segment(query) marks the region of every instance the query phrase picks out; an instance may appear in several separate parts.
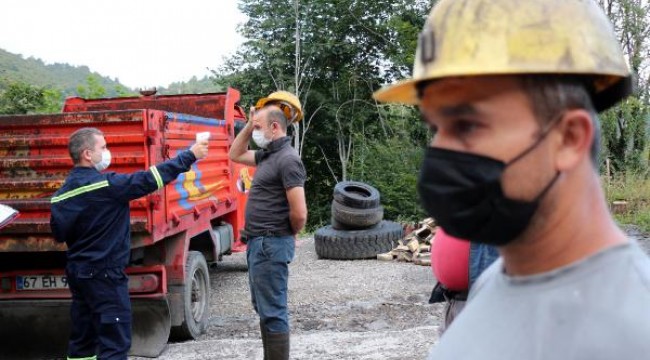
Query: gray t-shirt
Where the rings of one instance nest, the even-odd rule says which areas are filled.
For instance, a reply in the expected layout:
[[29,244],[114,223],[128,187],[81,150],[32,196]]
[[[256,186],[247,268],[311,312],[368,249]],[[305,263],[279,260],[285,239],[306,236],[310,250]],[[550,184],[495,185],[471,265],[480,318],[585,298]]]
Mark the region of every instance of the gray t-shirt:
[[467,306],[429,353],[428,359],[443,360],[537,360],[578,359],[583,360],[650,359],[650,260],[636,243],[612,247],[571,265],[545,273],[531,276],[512,277],[503,273],[503,261],[499,259],[483,273],[471,291]]
[[255,153],[255,158],[257,166],[252,182],[246,207],[245,234],[250,237],[259,236],[285,236],[293,234],[289,216],[289,205],[286,193],[288,189],[295,187],[303,187],[306,179],[306,172],[297,151],[290,146],[291,137],[283,137],[270,143],[266,150],[260,150]]

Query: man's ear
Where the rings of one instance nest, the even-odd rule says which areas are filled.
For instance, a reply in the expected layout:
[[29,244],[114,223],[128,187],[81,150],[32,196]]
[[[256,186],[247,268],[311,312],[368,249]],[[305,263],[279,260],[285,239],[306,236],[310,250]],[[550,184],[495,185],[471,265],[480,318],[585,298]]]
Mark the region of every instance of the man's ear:
[[558,171],[562,172],[570,170],[576,167],[584,160],[590,161],[590,152],[594,137],[595,129],[590,113],[582,109],[568,110],[556,125],[560,135],[560,138],[557,148],[556,160],[556,166]]
[[92,158],[91,160],[92,155],[92,151],[90,149],[86,149],[82,151],[81,155],[82,159],[86,160],[87,161],[92,162]]

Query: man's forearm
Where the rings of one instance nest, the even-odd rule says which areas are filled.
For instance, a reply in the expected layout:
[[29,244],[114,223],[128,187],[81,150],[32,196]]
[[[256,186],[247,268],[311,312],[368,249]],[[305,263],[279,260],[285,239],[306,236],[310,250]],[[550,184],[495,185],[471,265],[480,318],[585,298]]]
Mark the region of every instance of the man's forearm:
[[303,214],[290,214],[290,221],[292,229],[294,233],[294,234],[298,234],[304,227],[306,224],[307,217],[306,214],[302,215]]
[[229,156],[231,160],[235,161],[248,151],[248,144],[252,136],[253,128],[250,123],[246,123],[248,124],[242,129],[233,142],[230,149]]

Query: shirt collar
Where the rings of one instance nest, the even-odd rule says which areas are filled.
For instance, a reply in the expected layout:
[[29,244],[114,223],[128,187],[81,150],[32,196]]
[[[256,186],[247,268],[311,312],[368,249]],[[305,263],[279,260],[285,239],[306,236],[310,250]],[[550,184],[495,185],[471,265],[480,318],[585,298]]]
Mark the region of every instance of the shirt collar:
[[279,138],[270,142],[268,146],[267,147],[266,151],[270,153],[275,152],[287,146],[290,146],[291,137],[287,136],[286,136]]

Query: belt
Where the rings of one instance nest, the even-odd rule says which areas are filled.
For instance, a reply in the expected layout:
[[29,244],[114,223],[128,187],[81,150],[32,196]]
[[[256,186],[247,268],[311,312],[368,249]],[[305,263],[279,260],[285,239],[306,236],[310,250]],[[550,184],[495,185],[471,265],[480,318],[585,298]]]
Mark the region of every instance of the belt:
[[253,234],[249,233],[244,230],[242,230],[240,236],[240,240],[245,244],[250,240],[260,237],[276,237],[291,236],[294,234],[282,234],[268,230],[260,234]]

